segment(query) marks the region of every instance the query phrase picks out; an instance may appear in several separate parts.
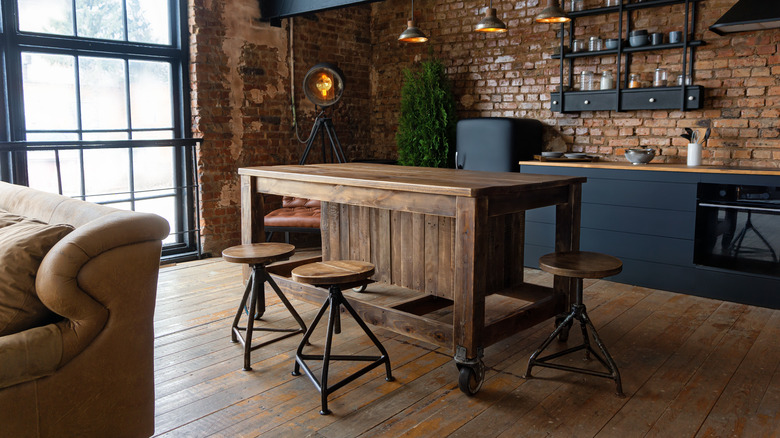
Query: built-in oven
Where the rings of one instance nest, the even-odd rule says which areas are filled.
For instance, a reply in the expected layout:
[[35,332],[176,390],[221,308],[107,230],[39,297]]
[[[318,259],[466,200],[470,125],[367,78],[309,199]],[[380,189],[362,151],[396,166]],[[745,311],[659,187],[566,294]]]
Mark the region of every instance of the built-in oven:
[[694,257],[694,264],[780,277],[780,191],[780,187],[699,183],[696,219]]

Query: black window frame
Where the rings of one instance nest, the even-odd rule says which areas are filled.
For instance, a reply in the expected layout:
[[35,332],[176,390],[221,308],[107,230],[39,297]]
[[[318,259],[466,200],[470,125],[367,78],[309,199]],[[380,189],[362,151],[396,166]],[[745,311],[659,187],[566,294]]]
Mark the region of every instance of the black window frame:
[[[172,231],[180,235],[176,244],[166,244],[163,250],[163,258],[174,258],[200,255],[199,221],[197,217],[197,190],[195,174],[195,141],[180,141],[191,140],[191,126],[189,72],[189,36],[187,28],[187,0],[168,0],[170,45],[88,38],[20,31],[18,27],[18,0],[3,0],[0,15],[0,142],[5,143],[0,150],[0,180],[28,186],[26,152],[34,150],[58,150],[54,142],[26,142],[21,57],[22,52],[50,53],[74,56],[90,56],[120,59],[127,63],[133,60],[167,62],[171,67],[173,133],[175,157],[174,171],[178,224],[172,224]],[[96,143],[117,145],[134,143],[142,147],[155,147],[155,141],[134,140],[111,142],[82,141],[83,131],[80,119],[78,134],[82,140],[62,142],[62,149],[83,148],[94,148]]]

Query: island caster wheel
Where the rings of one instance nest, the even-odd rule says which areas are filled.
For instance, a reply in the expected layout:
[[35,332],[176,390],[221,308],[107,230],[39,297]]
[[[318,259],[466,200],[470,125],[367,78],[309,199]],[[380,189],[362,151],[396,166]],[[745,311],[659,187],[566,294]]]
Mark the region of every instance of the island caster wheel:
[[468,365],[458,365],[459,371],[459,377],[458,384],[461,391],[468,396],[473,396],[481,389],[485,376],[483,363],[480,361],[476,366]]
[[[558,335],[558,340],[561,342],[566,342],[569,336],[569,332],[572,326],[572,321],[570,321],[566,326],[562,328]],[[555,319],[555,324],[554,328],[556,328],[566,319],[566,315],[558,315]]]

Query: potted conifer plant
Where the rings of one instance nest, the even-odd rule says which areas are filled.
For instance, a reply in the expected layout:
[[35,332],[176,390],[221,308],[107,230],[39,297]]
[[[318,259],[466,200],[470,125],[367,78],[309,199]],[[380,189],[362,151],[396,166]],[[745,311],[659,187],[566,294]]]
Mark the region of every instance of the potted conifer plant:
[[418,69],[404,69],[404,82],[401,92],[401,107],[399,124],[396,136],[399,158],[399,164],[409,166],[440,167],[452,167],[455,143],[455,130],[456,126],[455,105],[451,84],[446,75],[444,66],[439,59],[432,58],[421,63]]

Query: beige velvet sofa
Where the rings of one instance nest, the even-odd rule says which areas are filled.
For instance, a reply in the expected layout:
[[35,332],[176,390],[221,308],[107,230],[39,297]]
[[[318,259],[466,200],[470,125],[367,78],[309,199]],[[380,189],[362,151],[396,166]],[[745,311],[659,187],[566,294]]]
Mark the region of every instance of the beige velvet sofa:
[[75,229],[55,244],[42,260],[35,279],[35,290],[44,305],[58,315],[53,323],[0,337],[0,437],[132,437],[151,436],[154,431],[153,318],[162,239],[169,234],[168,222],[156,215],[119,210],[0,182],[0,209],[48,223],[70,223]]

